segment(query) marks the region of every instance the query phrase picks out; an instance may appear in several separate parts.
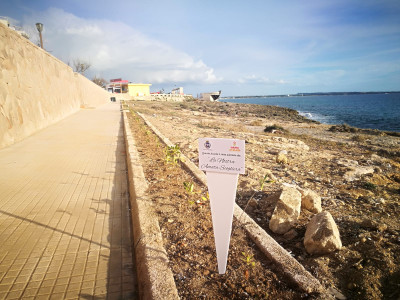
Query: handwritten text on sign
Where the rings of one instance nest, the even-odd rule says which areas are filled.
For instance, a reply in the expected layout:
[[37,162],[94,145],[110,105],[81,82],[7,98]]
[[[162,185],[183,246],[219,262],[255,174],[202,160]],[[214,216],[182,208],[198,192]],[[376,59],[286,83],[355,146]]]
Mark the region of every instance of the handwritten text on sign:
[[204,171],[226,173],[245,174],[245,140],[210,138],[199,138],[199,163],[200,169]]

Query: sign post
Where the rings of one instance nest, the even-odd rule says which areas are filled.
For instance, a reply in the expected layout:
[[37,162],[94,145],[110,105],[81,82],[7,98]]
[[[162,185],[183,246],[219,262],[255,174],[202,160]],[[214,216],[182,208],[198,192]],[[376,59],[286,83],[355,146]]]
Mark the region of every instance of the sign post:
[[217,256],[218,268],[219,274],[225,274],[228,255],[234,207],[238,178],[238,174],[244,174],[245,170],[245,144],[244,140],[208,138],[201,138],[199,141],[199,165],[201,170],[206,171],[208,188],[209,192],[214,234]]

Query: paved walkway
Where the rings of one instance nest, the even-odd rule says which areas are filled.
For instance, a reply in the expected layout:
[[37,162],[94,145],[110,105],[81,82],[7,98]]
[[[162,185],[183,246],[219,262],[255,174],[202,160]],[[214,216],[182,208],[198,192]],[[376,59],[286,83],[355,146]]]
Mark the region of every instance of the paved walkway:
[[130,213],[128,207],[128,193],[122,121],[119,103],[109,103],[97,109],[85,109],[61,121],[10,147],[0,150],[0,299],[107,299],[134,299],[136,294],[135,277],[132,259],[130,220]]

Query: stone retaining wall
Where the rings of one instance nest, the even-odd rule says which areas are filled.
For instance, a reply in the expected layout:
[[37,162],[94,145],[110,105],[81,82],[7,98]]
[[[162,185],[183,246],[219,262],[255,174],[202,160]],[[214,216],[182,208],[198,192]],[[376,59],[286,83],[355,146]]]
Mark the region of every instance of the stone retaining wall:
[[95,84],[90,80],[79,74],[75,73],[70,67],[4,25],[0,23],[0,149],[17,142],[77,111],[82,107],[93,107],[106,103],[109,99],[109,93]]

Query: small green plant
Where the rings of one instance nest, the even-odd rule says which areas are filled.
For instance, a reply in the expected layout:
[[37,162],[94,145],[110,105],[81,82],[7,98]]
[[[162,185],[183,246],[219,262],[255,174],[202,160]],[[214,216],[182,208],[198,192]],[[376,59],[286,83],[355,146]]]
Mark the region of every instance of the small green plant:
[[270,179],[269,178],[269,174],[266,174],[264,177],[259,180],[260,187],[259,185],[259,187],[260,191],[264,191],[263,190],[265,183],[274,183],[274,180]]
[[247,265],[248,266],[255,267],[255,264],[254,259],[252,254],[247,254],[249,253],[242,252],[243,257],[242,259]]
[[201,199],[204,201],[209,201],[210,200],[209,195],[209,194],[207,191],[206,196],[202,196]]
[[190,197],[188,201],[189,204],[192,205],[196,202],[194,201],[192,196],[195,194],[194,188],[194,184],[191,182],[184,182],[183,184],[186,192],[187,192]]
[[165,159],[167,164],[171,164],[175,165],[179,162],[177,161],[182,161],[180,147],[177,145],[173,145],[175,146],[167,146],[165,150]]
[[189,195],[193,195],[195,193],[194,190],[194,184],[191,182],[184,182],[183,184],[186,191]]
[[377,188],[378,187],[374,184],[370,182],[363,182],[362,185],[363,188],[371,191],[375,191]]

